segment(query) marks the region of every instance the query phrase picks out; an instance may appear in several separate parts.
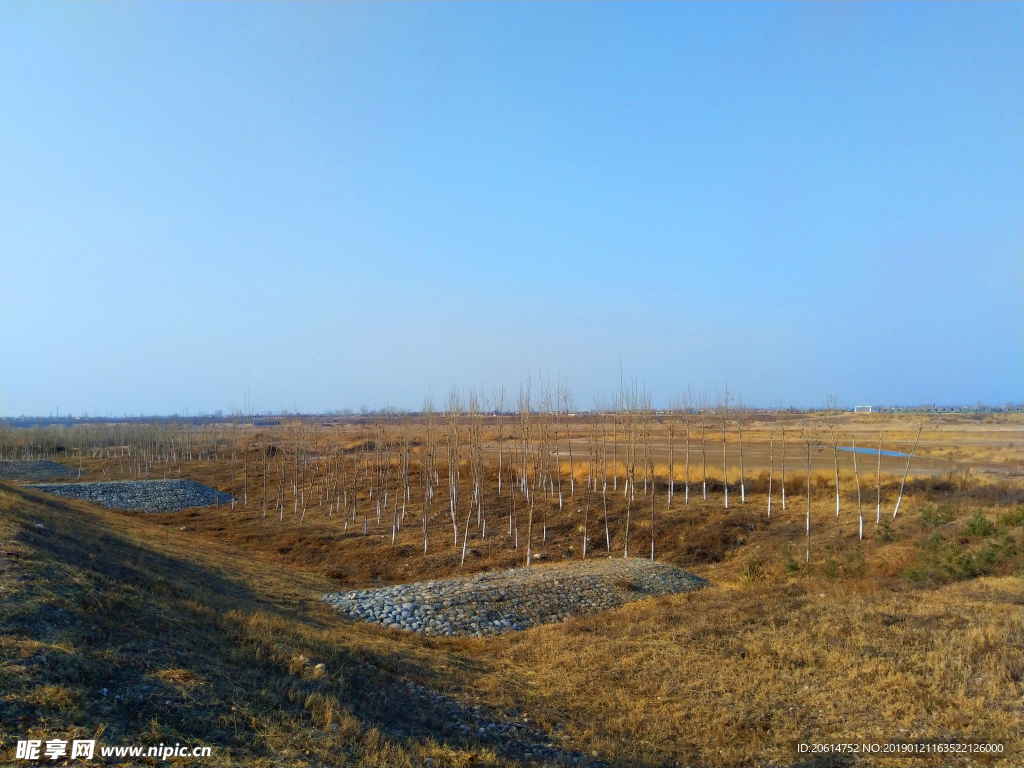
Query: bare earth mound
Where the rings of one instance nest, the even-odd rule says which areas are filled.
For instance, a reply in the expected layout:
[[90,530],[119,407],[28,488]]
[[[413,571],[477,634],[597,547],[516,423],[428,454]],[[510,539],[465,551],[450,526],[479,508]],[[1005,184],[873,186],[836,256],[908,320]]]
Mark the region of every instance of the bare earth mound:
[[708,581],[676,567],[646,560],[604,558],[550,567],[534,567],[479,574],[471,577],[325,595],[324,599],[353,618],[430,635],[458,636],[465,635],[477,637],[524,629],[534,625],[560,622],[575,616],[589,615],[647,597],[691,591],[709,585]]
[[58,463],[46,460],[22,461],[11,461],[5,460],[0,462],[0,479],[17,480],[39,480],[60,479],[76,477],[79,473],[77,469],[72,469]]
[[142,510],[148,512],[175,512],[190,508],[211,506],[217,503],[230,504],[231,496],[191,480],[174,480],[78,483],[34,484],[33,489],[59,496],[84,500],[107,507],[125,510]]

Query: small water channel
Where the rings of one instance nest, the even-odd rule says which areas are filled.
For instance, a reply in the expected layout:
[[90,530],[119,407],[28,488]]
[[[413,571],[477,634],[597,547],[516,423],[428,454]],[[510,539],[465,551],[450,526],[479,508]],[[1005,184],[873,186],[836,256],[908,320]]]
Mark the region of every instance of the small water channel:
[[[855,451],[861,454],[868,454],[877,456],[879,452],[876,448],[857,447],[856,449],[849,447],[837,446],[838,450],[849,452]],[[888,450],[883,450],[879,453],[884,456],[897,457],[906,457],[910,454]]]

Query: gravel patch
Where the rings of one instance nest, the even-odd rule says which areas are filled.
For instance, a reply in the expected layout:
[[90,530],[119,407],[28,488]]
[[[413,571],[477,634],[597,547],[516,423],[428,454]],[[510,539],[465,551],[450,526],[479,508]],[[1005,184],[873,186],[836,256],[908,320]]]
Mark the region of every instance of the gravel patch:
[[[15,461],[4,460],[0,462],[0,479],[19,480],[45,480],[78,477],[78,469],[73,469],[49,460]],[[83,475],[89,473],[82,471]]]
[[191,480],[175,479],[167,480],[94,482],[82,483],[33,484],[33,489],[64,497],[80,499],[106,507],[125,510],[142,510],[148,512],[176,512],[188,508],[212,506],[217,502],[218,494],[220,505],[230,504],[232,496]]
[[375,589],[326,594],[323,598],[351,618],[429,635],[480,637],[521,630],[537,625],[560,622],[575,616],[585,616],[632,601],[652,596],[680,593],[707,586],[708,581],[676,567],[643,559],[608,558],[548,567],[533,567],[478,574],[467,578],[425,582]]

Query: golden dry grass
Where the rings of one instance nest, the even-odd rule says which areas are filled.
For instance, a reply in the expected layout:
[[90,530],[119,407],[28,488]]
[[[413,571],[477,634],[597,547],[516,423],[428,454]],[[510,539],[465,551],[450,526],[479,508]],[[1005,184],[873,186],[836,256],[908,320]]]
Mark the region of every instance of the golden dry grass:
[[[691,503],[664,510],[664,483],[657,487],[657,557],[709,578],[715,586],[697,593],[642,601],[596,616],[488,640],[427,638],[348,622],[317,598],[322,592],[522,565],[525,552],[525,510],[519,508],[520,550],[507,540],[507,497],[487,496],[490,537],[470,539],[471,556],[462,566],[443,504],[431,529],[431,551],[424,558],[416,506],[393,548],[389,521],[352,529],[313,506],[302,523],[288,510],[284,521],[262,517],[258,505],[149,515],[104,510],[84,503],[56,501],[7,483],[0,520],[4,596],[0,650],[0,760],[14,738],[101,735],[111,744],[185,739],[214,745],[217,765],[423,765],[505,765],[510,759],[446,727],[445,718],[404,693],[409,679],[464,701],[528,716],[557,742],[615,765],[846,765],[844,758],[810,761],[795,751],[797,741],[994,740],[1005,744],[1002,757],[869,759],[861,765],[1021,764],[1022,758],[1022,542],[1020,480],[927,471],[911,478],[898,518],[891,520],[900,475],[883,474],[883,525],[875,526],[873,475],[865,485],[866,537],[858,539],[855,478],[843,465],[841,518],[834,515],[834,490],[827,466],[812,477],[811,559],[804,562],[806,500],[802,466],[787,477],[788,510],[775,498],[771,520],[766,515],[766,478],[755,462],[747,467],[748,504],[734,491],[725,511],[716,474],[706,503],[691,469]],[[538,506],[533,547],[547,562],[580,557],[582,491],[563,511],[548,497],[548,542],[540,542]],[[644,557],[650,549],[649,503],[641,496],[632,515],[631,551]],[[229,488],[223,461],[183,464],[181,475]],[[625,503],[620,492],[610,498],[612,554],[621,557]],[[601,509],[595,499],[589,520],[592,556],[606,557]],[[122,705],[96,694],[104,686],[123,695]]]

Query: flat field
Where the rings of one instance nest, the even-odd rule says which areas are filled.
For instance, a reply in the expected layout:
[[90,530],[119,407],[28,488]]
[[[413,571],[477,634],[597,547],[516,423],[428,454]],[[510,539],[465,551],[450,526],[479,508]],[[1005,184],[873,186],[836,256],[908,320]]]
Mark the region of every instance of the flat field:
[[[698,423],[690,421],[689,502],[685,498],[685,425],[655,421],[638,455],[650,456],[647,493],[636,461],[632,499],[623,491],[630,458],[595,464],[592,424],[571,420],[573,484],[565,435],[555,444],[558,467],[537,489],[527,461],[528,500],[518,475],[497,491],[497,424],[484,420],[477,441],[465,440],[453,526],[442,420],[437,479],[424,552],[420,458],[430,445],[423,423],[409,425],[410,493],[401,516],[400,450],[375,447],[402,442],[403,425],[301,423],[224,429],[186,459],[178,446],[161,464],[160,435],[57,460],[99,479],[185,477],[236,495],[236,505],[146,515],[45,496],[25,484],[3,483],[0,755],[6,765],[17,738],[93,738],[109,744],[201,743],[213,746],[210,765],[485,765],[594,762],[610,765],[1019,765],[1024,757],[1021,429],[1019,417],[993,416],[926,422],[894,519],[906,458],[870,455],[839,454],[839,515],[830,427],[813,415],[750,417],[743,430],[743,482],[739,474],[739,435],[734,422],[723,436],[706,425],[703,466]],[[320,594],[526,566],[527,547],[534,567],[580,560],[586,536],[589,559],[624,557],[628,517],[630,557],[654,557],[706,578],[712,585],[695,592],[639,600],[596,614],[493,637],[430,637],[348,619],[320,599]],[[839,445],[861,444],[909,454],[920,425],[910,419],[874,415],[846,416],[831,425]],[[933,753],[920,756],[802,753],[797,745],[935,742],[1001,743],[1002,753]],[[516,448],[517,426],[505,423],[502,463],[548,452]],[[481,455],[480,492],[486,536],[472,504],[473,456]],[[781,426],[787,427],[786,509],[781,501]],[[495,738],[477,725],[515,724],[521,736]],[[667,496],[670,461],[676,485],[670,509]],[[630,444],[622,424],[615,454]]]

